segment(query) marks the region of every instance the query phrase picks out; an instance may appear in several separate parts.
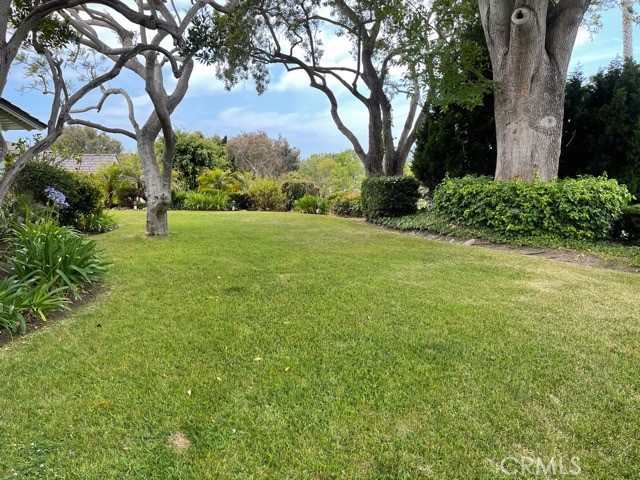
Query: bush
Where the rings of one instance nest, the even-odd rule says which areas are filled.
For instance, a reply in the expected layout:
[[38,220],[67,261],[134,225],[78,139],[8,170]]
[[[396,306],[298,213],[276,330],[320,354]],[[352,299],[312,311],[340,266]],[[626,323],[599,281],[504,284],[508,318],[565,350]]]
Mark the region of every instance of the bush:
[[624,207],[615,228],[616,234],[620,239],[636,242],[640,240],[640,204],[633,205]]
[[172,191],[171,206],[170,208],[174,210],[181,210],[185,209],[184,204],[187,196],[187,192],[179,191]]
[[317,196],[311,195],[306,195],[299,199],[294,202],[294,207],[295,211],[303,213],[312,214],[326,214],[329,209],[329,204],[327,200]]
[[316,196],[319,194],[319,190],[313,182],[291,180],[283,182],[281,188],[282,192],[286,195],[286,203],[285,207],[288,211],[294,208],[294,202],[302,198],[306,195],[311,195]]
[[99,234],[113,230],[116,226],[116,222],[112,215],[103,211],[104,212],[89,214],[79,214],[76,224],[77,228],[84,233]]
[[499,234],[507,236],[535,236],[546,235],[566,238],[598,240],[610,236],[615,223],[622,213],[622,208],[631,200],[627,188],[605,177],[586,177],[528,184],[522,181],[500,182],[488,177],[467,176],[460,179],[447,179],[436,188],[434,195],[434,210],[444,218],[463,225],[486,227]]
[[361,196],[362,208],[365,217],[369,220],[384,217],[395,217],[414,214],[417,210],[417,202],[420,196],[418,191],[419,185],[418,181],[412,177],[372,177],[364,180],[362,184],[362,192]]
[[236,210],[249,210],[251,207],[251,196],[247,193],[233,193],[229,195],[229,204],[232,205],[234,201]]
[[336,215],[344,217],[363,217],[361,199],[360,194],[353,193],[351,194],[347,194],[336,198],[331,204],[331,212]]
[[251,183],[248,191],[251,201],[252,208],[257,210],[276,211],[280,211],[285,208],[286,200],[286,196],[285,196],[276,180],[267,178],[259,178]]
[[52,188],[63,193],[66,198],[68,206],[60,209],[59,222],[64,225],[75,225],[80,214],[91,214],[100,213],[102,206],[102,194],[99,186],[96,181],[87,175],[74,172],[70,172],[43,162],[29,162],[16,178],[13,188],[14,194],[31,196],[35,201],[47,205],[50,201],[46,192],[46,188]]
[[206,193],[200,193],[192,191],[186,193],[183,206],[184,210],[216,211],[221,211],[228,210],[229,197],[221,191],[212,190]]
[[26,315],[36,315],[45,320],[48,313],[66,307],[68,300],[63,294],[66,288],[51,288],[50,284],[43,283],[37,284],[29,280],[20,280],[15,276],[0,281],[0,327],[15,333],[19,331],[24,334],[26,330]]
[[51,288],[68,287],[78,298],[77,287],[86,283],[92,283],[102,278],[106,271],[106,264],[99,258],[96,243],[83,237],[70,228],[58,225],[55,221],[49,219],[36,222],[28,221],[14,228],[9,237],[9,247],[5,254],[4,262],[8,265],[2,269],[10,275],[16,275],[20,280],[34,282],[40,284],[49,284]]

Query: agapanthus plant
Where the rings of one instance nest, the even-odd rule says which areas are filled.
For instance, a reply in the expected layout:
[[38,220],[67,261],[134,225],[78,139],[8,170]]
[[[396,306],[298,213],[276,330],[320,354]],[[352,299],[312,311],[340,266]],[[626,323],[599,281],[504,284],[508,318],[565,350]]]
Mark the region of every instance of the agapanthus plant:
[[47,187],[44,191],[53,206],[59,208],[68,207],[69,205],[66,200],[66,196],[60,191],[59,191],[53,187]]

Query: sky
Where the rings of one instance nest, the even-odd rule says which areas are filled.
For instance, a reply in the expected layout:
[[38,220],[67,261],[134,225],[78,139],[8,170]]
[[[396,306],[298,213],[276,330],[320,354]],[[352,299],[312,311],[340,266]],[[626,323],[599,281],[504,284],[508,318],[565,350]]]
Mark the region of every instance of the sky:
[[[300,149],[303,159],[313,154],[337,152],[351,148],[351,144],[337,129],[329,113],[329,104],[324,94],[309,87],[308,82],[298,73],[288,73],[278,66],[271,69],[271,82],[266,93],[258,96],[252,83],[248,82],[229,91],[215,77],[213,68],[198,64],[192,76],[188,93],[172,117],[174,128],[191,131],[200,131],[208,136],[216,134],[230,137],[241,133],[261,130],[276,138],[280,133],[295,147]],[[594,37],[582,30],[578,36],[571,61],[570,72],[580,67],[585,75],[591,75],[604,68],[622,52],[621,15],[619,9],[603,13],[603,27]],[[45,122],[48,117],[50,105],[49,98],[38,92],[21,92],[20,88],[26,81],[20,69],[15,68],[2,96]],[[366,143],[367,122],[364,107],[347,93],[339,94],[340,110],[344,121],[362,141]],[[132,95],[139,123],[143,123],[151,108],[141,80],[130,72],[123,72],[111,85],[124,88]],[[99,115],[91,114],[83,118],[97,120],[107,126],[129,128],[126,105],[121,97],[110,97]],[[325,57],[335,63],[348,61],[348,51],[342,38],[328,37],[325,46]],[[402,114],[407,108],[407,102],[402,98],[396,98],[394,108],[397,125],[404,122]],[[640,56],[640,28],[634,26],[634,53]],[[123,143],[125,150],[135,151],[135,142],[127,137],[115,135]],[[25,132],[5,132],[6,139],[12,141],[27,136]]]

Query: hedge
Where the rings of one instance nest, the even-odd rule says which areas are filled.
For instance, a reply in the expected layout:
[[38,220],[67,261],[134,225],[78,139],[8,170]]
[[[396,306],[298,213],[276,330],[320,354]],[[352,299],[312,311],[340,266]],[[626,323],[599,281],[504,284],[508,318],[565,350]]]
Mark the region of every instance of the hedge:
[[13,186],[14,194],[31,196],[36,202],[46,205],[49,201],[45,189],[51,187],[63,193],[69,206],[61,209],[59,219],[60,223],[64,225],[75,225],[80,214],[90,215],[100,213],[102,209],[102,194],[99,186],[95,180],[85,174],[65,170],[47,163],[34,161],[27,164],[18,175]]
[[575,179],[563,179],[550,182],[496,181],[489,177],[466,176],[458,179],[447,178],[435,189],[433,207],[437,213],[447,220],[461,225],[486,227],[504,236],[536,236],[545,235],[566,238],[598,240],[611,236],[614,226],[631,197],[626,187],[615,180],[604,177],[582,177]]
[[361,195],[362,210],[365,217],[368,220],[385,217],[396,217],[414,214],[417,210],[417,202],[420,196],[418,191],[419,183],[414,177],[372,177],[364,180],[362,184]]

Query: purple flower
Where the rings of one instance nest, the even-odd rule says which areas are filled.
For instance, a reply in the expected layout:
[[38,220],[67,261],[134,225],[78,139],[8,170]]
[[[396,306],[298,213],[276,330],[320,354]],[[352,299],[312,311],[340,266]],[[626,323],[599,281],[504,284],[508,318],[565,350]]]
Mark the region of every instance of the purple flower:
[[44,191],[48,199],[52,202],[55,207],[68,207],[69,205],[66,200],[66,196],[61,192],[52,187],[47,187]]

